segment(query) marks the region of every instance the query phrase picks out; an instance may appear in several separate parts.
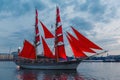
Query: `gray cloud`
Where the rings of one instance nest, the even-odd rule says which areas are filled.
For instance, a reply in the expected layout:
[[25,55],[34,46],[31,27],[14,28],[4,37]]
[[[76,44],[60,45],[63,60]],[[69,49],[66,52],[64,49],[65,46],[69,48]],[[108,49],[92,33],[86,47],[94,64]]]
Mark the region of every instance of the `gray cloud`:
[[[71,30],[69,26],[73,26],[78,30],[85,35],[90,39],[101,45],[105,48],[110,49],[114,47],[114,48],[118,48],[116,47],[120,46],[120,43],[118,43],[120,38],[115,39],[112,37],[117,36],[119,36],[120,35],[119,30],[119,25],[118,27],[120,20],[119,11],[118,9],[120,8],[119,4],[119,0],[118,1],[106,0],[75,0],[53,0],[49,1],[39,0],[1,0],[0,3],[0,28],[1,32],[0,33],[0,37],[2,38],[0,41],[0,48],[4,50],[0,50],[2,51],[8,51],[9,47],[11,47],[15,49],[20,45],[21,47],[23,39],[27,39],[31,41],[33,41],[32,40],[31,36],[33,35],[32,29],[34,28],[30,28],[34,25],[34,15],[35,8],[37,8],[39,12],[39,17],[47,26],[47,27],[53,31],[50,27],[50,25],[55,23],[55,8],[57,4],[60,8],[61,12],[61,16],[63,27],[66,30]],[[109,33],[113,33],[112,35]],[[116,5],[117,3],[117,7]]]
[[14,17],[18,17],[27,13],[30,12],[30,11],[35,9],[36,8],[39,10],[44,10],[45,6],[46,7],[42,1],[38,0],[31,0],[29,1],[25,0],[27,1],[19,0],[11,0],[13,1],[9,0],[1,0],[0,3],[0,18],[4,19],[2,18]]
[[73,24],[74,27],[78,28],[79,31],[86,30],[87,31],[93,29],[93,25],[89,22],[84,19],[79,17],[75,17],[74,19],[70,20],[70,23]]

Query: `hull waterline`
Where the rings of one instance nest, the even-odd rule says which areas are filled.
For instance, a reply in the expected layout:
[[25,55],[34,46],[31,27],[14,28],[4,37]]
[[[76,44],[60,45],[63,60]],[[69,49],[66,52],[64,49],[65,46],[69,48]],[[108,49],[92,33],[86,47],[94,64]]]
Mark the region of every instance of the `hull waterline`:
[[68,61],[70,62],[65,62],[51,63],[28,63],[14,62],[19,66],[21,67],[19,68],[32,69],[45,69],[49,70],[50,69],[55,69],[53,70],[57,69],[61,69],[59,70],[66,69],[66,70],[69,69],[67,70],[72,69],[77,69],[77,67],[81,61]]

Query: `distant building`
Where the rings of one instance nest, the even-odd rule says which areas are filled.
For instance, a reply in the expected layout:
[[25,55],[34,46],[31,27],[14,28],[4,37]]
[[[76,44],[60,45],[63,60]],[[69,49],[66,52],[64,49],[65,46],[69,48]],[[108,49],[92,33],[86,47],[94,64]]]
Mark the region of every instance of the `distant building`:
[[13,55],[11,54],[4,53],[0,53],[0,60],[13,60]]
[[116,62],[120,62],[120,55],[109,55],[107,56],[106,56],[102,57],[104,56],[98,57],[90,57],[86,60],[103,60],[105,62],[114,62],[112,61]]

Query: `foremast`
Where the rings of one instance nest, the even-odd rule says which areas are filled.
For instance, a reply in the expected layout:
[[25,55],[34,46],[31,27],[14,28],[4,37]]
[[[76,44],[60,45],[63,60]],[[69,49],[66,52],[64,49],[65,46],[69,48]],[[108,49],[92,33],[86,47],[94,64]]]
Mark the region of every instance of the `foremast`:
[[[38,20],[39,22],[38,17],[38,12],[36,8],[36,10],[35,13],[36,11],[35,18],[35,34],[34,41],[35,51],[37,54],[38,50],[37,52],[37,47],[40,43],[40,37],[38,25]],[[37,60],[37,56],[36,54],[36,58]]]

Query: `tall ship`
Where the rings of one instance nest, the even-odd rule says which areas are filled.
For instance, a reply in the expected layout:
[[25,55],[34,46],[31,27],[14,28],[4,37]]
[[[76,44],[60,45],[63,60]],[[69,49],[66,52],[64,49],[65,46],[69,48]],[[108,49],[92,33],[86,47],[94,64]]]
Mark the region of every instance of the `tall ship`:
[[[18,58],[16,59],[15,60],[16,65],[20,66],[20,68],[35,69],[76,69],[80,62],[85,59],[91,57],[85,54],[88,53],[93,55],[97,55],[98,53],[97,54],[96,50],[101,50],[103,53],[103,49],[91,41],[83,35],[76,29],[74,27],[70,27],[72,30],[74,34],[73,36],[70,32],[63,32],[66,34],[64,34],[67,40],[71,50],[74,56],[74,57],[71,58],[67,56],[65,48],[65,43],[63,33],[62,25],[61,20],[59,7],[56,7],[56,16],[55,31],[53,35],[50,30],[45,26],[43,22],[38,19],[38,12],[36,9],[35,21],[35,25],[34,27],[35,31],[34,36],[35,34],[33,43],[29,42],[28,40],[24,40],[23,46],[22,50],[18,50]],[[46,39],[54,39],[54,45],[53,43],[54,48],[53,49],[55,50],[51,50],[47,42],[46,43]],[[43,30],[44,36],[42,36],[39,32],[38,23],[40,23]],[[38,57],[38,46],[42,46],[43,48],[39,50],[44,50],[42,51],[42,55]]]

